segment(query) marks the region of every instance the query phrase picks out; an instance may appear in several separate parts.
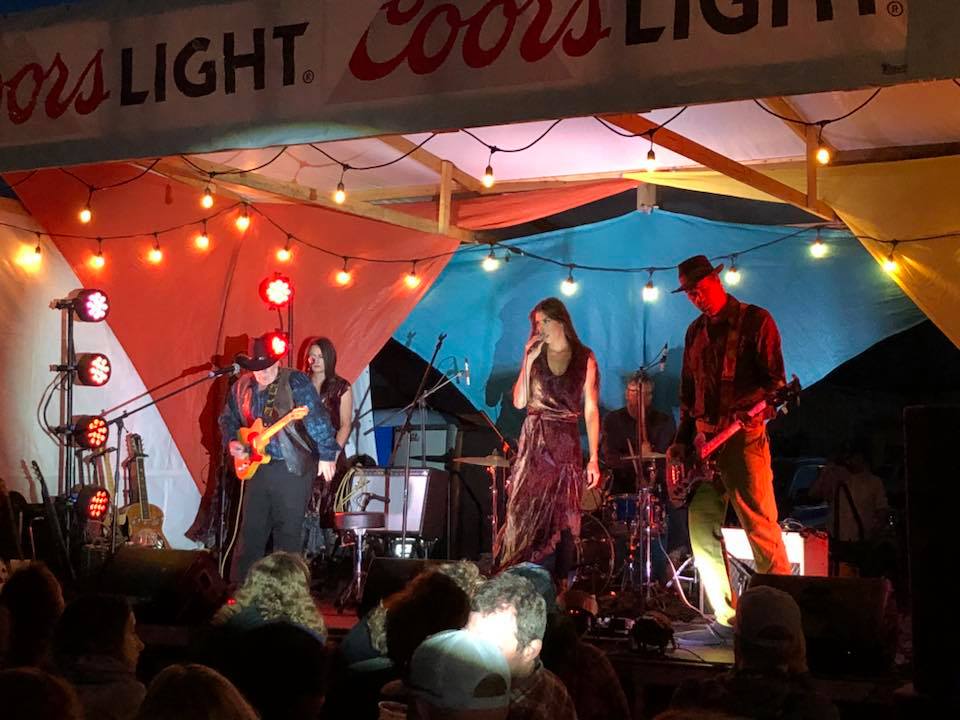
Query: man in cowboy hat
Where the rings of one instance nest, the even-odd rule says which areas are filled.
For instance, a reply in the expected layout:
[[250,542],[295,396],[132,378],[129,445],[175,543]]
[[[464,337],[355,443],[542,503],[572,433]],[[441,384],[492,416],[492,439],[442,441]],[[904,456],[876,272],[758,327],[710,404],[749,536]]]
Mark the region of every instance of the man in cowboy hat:
[[[711,436],[730,422],[736,412],[751,408],[769,392],[785,384],[779,332],[771,315],[765,309],[740,302],[726,291],[719,277],[723,264],[714,266],[705,255],[697,255],[680,263],[678,293],[683,291],[702,314],[693,321],[686,332],[680,390],[680,425],[669,455],[682,460],[690,454],[698,436]],[[716,620],[701,637],[680,637],[689,642],[732,642],[734,609],[721,545],[719,540],[728,505],[732,505],[749,539],[759,573],[791,573],[777,518],[769,447],[763,414],[751,420],[717,452],[716,459],[721,475],[721,488],[705,482],[695,491],[688,514],[691,545],[697,567]]]
[[333,478],[336,456],[342,450],[336,443],[335,434],[314,387],[307,375],[294,369],[279,366],[278,358],[270,353],[266,336],[254,339],[251,355],[239,354],[235,360],[245,371],[232,386],[219,419],[222,439],[234,458],[246,458],[249,450],[237,438],[240,427],[249,427],[260,417],[266,427],[275,423],[296,407],[306,407],[307,413],[303,419],[288,423],[270,439],[265,452],[272,458],[245,481],[238,549],[235,554],[233,578],[241,581],[251,565],[264,554],[268,539],[272,534],[274,551],[300,552],[302,545],[302,523],[315,475]]

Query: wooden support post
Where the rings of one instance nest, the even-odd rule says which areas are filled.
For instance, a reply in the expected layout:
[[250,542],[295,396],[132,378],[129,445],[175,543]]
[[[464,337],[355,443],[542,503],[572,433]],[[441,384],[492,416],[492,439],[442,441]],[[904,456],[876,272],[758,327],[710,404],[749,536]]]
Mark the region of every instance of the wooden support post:
[[451,213],[453,175],[453,163],[448,160],[442,160],[441,167],[440,187],[438,207],[438,230],[440,234],[446,234],[449,229]]
[[817,180],[818,164],[817,157],[819,128],[811,125],[806,127],[806,182],[807,204],[810,208],[814,206],[818,203],[818,193]]

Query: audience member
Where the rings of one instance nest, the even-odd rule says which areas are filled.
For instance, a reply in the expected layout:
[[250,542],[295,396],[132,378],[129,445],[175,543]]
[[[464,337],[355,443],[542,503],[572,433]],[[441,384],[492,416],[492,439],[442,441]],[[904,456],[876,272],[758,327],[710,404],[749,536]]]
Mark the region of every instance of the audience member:
[[410,663],[408,684],[418,720],[504,720],[508,717],[510,698],[510,671],[505,659],[496,645],[465,630],[450,630],[433,635],[422,642],[414,653]]
[[14,571],[0,590],[0,607],[5,609],[7,626],[6,655],[0,664],[6,667],[39,666],[47,661],[54,625],[65,607],[60,583],[43,562],[33,562]]
[[204,665],[171,665],[158,674],[151,683],[136,720],[258,720],[257,714],[236,688],[224,677],[214,670]]
[[221,625],[228,631],[240,631],[253,628],[274,621],[284,621],[299,625],[316,634],[321,642],[325,642],[327,632],[323,618],[310,593],[310,571],[304,560],[297,554],[286,552],[275,552],[253,563],[232,602],[224,605],[215,616],[214,624]]
[[326,674],[326,651],[323,643],[312,633],[301,626],[280,621],[265,624],[238,634],[231,639],[225,665],[220,669],[252,704],[263,720],[316,720],[324,702]]
[[510,668],[512,684],[509,720],[575,720],[576,715],[573,703],[562,683],[555,675],[545,668],[539,658],[546,626],[546,603],[529,580],[510,573],[503,573],[482,585],[474,595],[468,629],[471,633],[494,642],[502,653]]
[[745,591],[739,599],[734,631],[735,666],[732,672],[721,677],[702,681],[685,681],[677,690],[671,704],[672,708],[721,712],[736,716],[762,719],[781,718],[785,720],[829,720],[840,717],[837,710],[829,700],[818,693],[811,685],[807,671],[805,644],[799,606],[789,594],[769,586],[759,586]]
[[37,668],[25,667],[0,671],[0,716],[7,720],[84,720],[85,714],[75,691],[67,682]]
[[106,595],[88,595],[76,599],[67,606],[56,626],[53,642],[53,657],[56,668],[76,689],[87,717],[108,720],[130,720],[135,716],[147,689],[135,678],[137,663],[144,646],[136,632],[135,617],[126,598]]

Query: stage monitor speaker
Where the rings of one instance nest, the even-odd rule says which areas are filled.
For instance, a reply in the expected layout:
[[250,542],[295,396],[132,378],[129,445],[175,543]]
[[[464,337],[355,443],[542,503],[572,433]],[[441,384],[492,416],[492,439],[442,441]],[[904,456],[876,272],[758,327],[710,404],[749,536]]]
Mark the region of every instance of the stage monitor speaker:
[[960,504],[960,456],[954,448],[960,408],[955,406],[915,406],[904,409],[905,464],[909,581],[912,611],[914,686],[918,693],[943,698],[960,696],[960,659],[949,650],[960,643],[960,628],[952,619],[956,609],[956,595],[950,579],[956,564],[954,549],[956,542],[956,512]]
[[211,554],[205,551],[142,548],[133,546],[123,546],[105,563],[95,584],[98,592],[123,595],[129,598],[136,612],[138,623],[162,625],[197,624],[206,623],[227,598],[227,585],[219,574],[216,562]]
[[897,615],[890,582],[882,578],[814,577],[758,574],[751,579],[750,587],[765,585],[787,592],[795,599],[801,611],[809,666],[813,673],[863,675],[890,671],[896,650],[897,628]]
[[[791,574],[797,576],[828,576],[829,565],[828,540],[826,533],[782,531],[782,536],[791,568]],[[751,547],[743,528],[723,527],[721,531],[731,586],[736,597],[748,586],[750,577],[756,573],[756,566]]]
[[[449,476],[447,472],[431,468],[411,468],[407,508],[407,534],[428,538],[439,538],[445,535],[445,519]],[[352,478],[352,492],[365,492],[390,498],[388,507],[381,500],[371,500],[366,507],[367,512],[386,512],[386,531],[396,533],[402,532],[402,519],[404,476],[404,468],[358,468]],[[351,503],[351,510],[361,511],[359,495]]]
[[403,589],[409,581],[422,572],[430,568],[444,564],[447,560],[433,560],[414,558],[384,558],[374,557],[368,570],[364,587],[362,600],[358,609],[358,613],[361,617],[374,607],[382,600],[390,595]]

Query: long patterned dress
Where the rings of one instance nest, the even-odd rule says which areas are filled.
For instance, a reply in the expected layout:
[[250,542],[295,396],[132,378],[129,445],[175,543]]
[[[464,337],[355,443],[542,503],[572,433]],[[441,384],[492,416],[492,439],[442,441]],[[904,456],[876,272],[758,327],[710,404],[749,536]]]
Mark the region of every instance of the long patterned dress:
[[[325,482],[319,477],[315,480],[313,491],[308,507],[308,515],[314,515],[319,516],[319,528],[334,528],[334,501],[337,488],[341,479],[348,468],[345,455],[342,451],[338,456],[335,476],[331,482]],[[340,405],[342,396],[350,389],[350,382],[336,374],[333,378],[325,380],[319,392],[321,403],[328,413],[335,434],[339,432],[341,426]]]
[[511,470],[510,489],[505,525],[498,536],[496,552],[501,568],[527,561],[540,562],[554,551],[564,529],[576,536],[580,533],[580,497],[584,483],[583,452],[580,439],[579,422],[584,403],[584,386],[591,350],[583,345],[574,348],[568,367],[562,375],[555,375],[548,365],[545,348],[532,364],[530,371],[527,414],[521,433],[517,457]]

